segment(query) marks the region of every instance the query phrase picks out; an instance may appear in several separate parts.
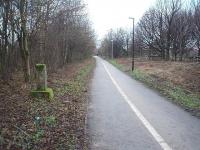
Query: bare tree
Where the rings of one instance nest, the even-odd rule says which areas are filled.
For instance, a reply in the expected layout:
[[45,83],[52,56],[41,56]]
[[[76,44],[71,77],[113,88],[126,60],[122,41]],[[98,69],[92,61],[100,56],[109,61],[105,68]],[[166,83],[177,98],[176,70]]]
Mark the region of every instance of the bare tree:
[[174,59],[176,62],[177,58],[178,53],[180,57],[181,62],[183,58],[183,56],[187,50],[187,45],[190,41],[191,37],[192,21],[192,17],[190,12],[188,12],[185,10],[186,11],[181,11],[177,14],[175,18],[176,22],[173,23],[172,30],[172,54],[174,54]]
[[173,24],[175,20],[175,18],[178,12],[181,10],[182,4],[181,0],[158,0],[157,3],[157,7],[160,12],[163,12],[164,20],[164,26],[166,30],[166,60],[169,60],[170,58],[170,49],[172,42],[172,32]]
[[112,56],[112,50],[111,52],[112,46],[112,42],[110,41],[113,41],[113,52],[114,58],[120,57],[124,57],[128,56],[129,46],[129,42],[131,38],[130,33],[130,32],[122,28],[121,28],[114,30],[112,28],[104,38],[101,44],[101,50],[104,54],[106,56],[111,58]]
[[194,1],[192,8],[194,8],[193,11],[194,9],[193,14],[193,21],[194,25],[193,23],[194,27],[193,34],[196,46],[197,46],[198,50],[198,55],[200,58],[200,16],[199,18],[200,14],[200,0],[195,0],[197,1]]
[[[24,73],[24,78],[27,83],[29,81],[32,69],[34,71],[33,66],[37,63],[45,63],[48,65],[49,71],[62,67],[75,59],[82,59],[90,56],[92,51],[95,47],[95,36],[88,17],[86,6],[82,0],[2,0],[0,3],[0,64],[0,72],[4,77],[8,77],[8,74],[11,74],[14,69],[21,66]],[[9,69],[13,67],[13,70]]]
[[8,0],[4,0],[0,2],[1,7],[2,23],[1,37],[2,39],[1,46],[2,44],[1,51],[1,69],[0,67],[2,73],[2,77],[5,79],[7,78],[7,74],[6,76],[8,70],[6,69],[8,66],[8,56],[9,40],[8,29],[9,24],[8,19],[9,21],[10,5],[10,1]]
[[[141,19],[136,29],[138,41],[143,41],[143,47],[149,50],[149,55],[156,55],[162,57],[162,59],[168,60],[171,58],[172,54],[177,55],[178,51],[183,52],[182,50],[184,50],[189,34],[189,26],[188,21],[187,12],[183,13],[183,10],[181,13],[182,4],[181,0],[158,0],[156,3],[155,7],[149,9],[144,15]],[[183,28],[178,28],[178,25],[179,24]],[[180,40],[181,40],[181,44],[177,45]],[[177,31],[176,28],[177,28],[179,29]]]
[[149,55],[155,54],[161,56],[162,56],[163,60],[165,57],[165,49],[166,47],[164,41],[166,40],[165,35],[166,35],[166,31],[164,28],[164,23],[163,14],[154,8],[151,8],[146,12],[138,24],[137,28],[136,29],[136,39],[142,39],[139,41],[143,41],[144,47],[149,50]]

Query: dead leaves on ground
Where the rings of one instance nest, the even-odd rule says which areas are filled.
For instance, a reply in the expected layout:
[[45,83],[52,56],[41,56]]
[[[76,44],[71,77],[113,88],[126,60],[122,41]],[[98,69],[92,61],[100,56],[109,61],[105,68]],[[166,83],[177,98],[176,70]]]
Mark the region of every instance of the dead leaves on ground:
[[[85,132],[85,124],[87,96],[86,89],[90,73],[94,66],[94,60],[87,60],[81,63],[71,64],[65,68],[60,70],[56,73],[49,75],[48,83],[54,90],[55,94],[55,98],[52,102],[42,99],[34,99],[29,96],[30,88],[29,86],[24,86],[23,81],[23,76],[20,72],[15,76],[13,80],[6,84],[2,81],[0,81],[0,120],[1,118],[0,127],[0,149],[43,149],[41,150],[50,149],[86,149]],[[79,74],[85,73],[86,72],[84,76]]]

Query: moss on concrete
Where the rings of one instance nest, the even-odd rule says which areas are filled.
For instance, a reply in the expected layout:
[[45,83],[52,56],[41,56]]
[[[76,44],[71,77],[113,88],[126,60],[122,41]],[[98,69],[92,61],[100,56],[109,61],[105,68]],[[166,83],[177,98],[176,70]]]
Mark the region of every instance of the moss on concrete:
[[40,98],[44,97],[49,99],[53,99],[54,95],[53,90],[50,88],[46,88],[46,90],[40,90],[42,91],[38,90],[35,90],[31,91],[31,94],[33,97]]
[[45,67],[46,69],[46,65],[44,64],[36,64],[36,66],[35,66],[37,71],[43,71],[44,69]]

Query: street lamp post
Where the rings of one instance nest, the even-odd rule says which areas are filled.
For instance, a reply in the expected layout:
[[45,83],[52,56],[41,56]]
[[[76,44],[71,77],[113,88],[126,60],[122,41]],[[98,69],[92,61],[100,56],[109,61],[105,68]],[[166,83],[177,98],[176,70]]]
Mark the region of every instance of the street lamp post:
[[129,19],[132,19],[133,21],[133,29],[132,42],[132,72],[134,69],[134,18],[129,17]]
[[112,44],[112,49],[111,54],[112,52],[111,57],[113,60],[113,40],[111,40]]

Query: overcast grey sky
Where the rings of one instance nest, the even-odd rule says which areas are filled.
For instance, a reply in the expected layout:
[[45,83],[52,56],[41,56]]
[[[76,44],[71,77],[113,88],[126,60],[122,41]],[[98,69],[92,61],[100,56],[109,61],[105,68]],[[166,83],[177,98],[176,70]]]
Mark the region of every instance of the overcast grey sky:
[[91,19],[98,37],[98,39],[100,39],[107,33],[109,29],[114,28],[124,27],[129,28],[132,26],[132,22],[127,18],[132,17],[134,17],[136,21],[137,22],[145,11],[150,7],[155,4],[155,0],[85,0],[88,5],[89,13],[89,15]]

